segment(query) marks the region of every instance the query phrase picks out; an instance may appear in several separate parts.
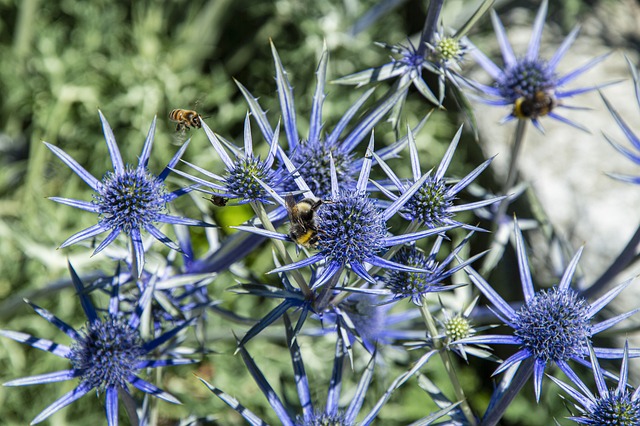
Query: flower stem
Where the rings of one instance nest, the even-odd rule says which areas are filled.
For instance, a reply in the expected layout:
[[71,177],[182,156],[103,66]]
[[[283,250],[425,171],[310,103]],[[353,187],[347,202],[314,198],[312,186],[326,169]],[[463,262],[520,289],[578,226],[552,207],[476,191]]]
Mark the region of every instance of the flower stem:
[[[518,118],[514,141],[512,148],[508,172],[506,181],[504,183],[502,190],[502,195],[508,195],[508,191],[512,188],[516,180],[518,172],[518,166],[517,168],[518,159],[525,136],[528,120]],[[506,212],[509,202],[509,198],[507,197],[500,202],[497,213],[494,219],[494,224],[500,223],[502,217]]]
[[[269,231],[276,232],[275,228],[271,222],[265,209],[262,203],[252,202],[250,204],[264,228]],[[296,270],[287,271],[295,281],[305,296],[310,296],[311,291],[300,271]],[[284,264],[291,264],[293,262],[282,241],[273,239],[273,242]]]
[[437,30],[437,26],[440,14],[444,1],[445,0],[430,0],[424,26],[417,52],[420,56],[424,57],[427,47],[427,43],[432,44],[433,36]]
[[471,408],[468,403],[466,397],[458,379],[455,370],[452,360],[450,356],[450,351],[446,349],[441,339],[437,338],[438,334],[437,328],[434,320],[428,308],[426,295],[422,295],[420,310],[427,329],[433,341],[434,348],[437,349],[454,390],[457,401],[460,401],[460,407],[466,418],[469,425],[474,426],[477,424]]

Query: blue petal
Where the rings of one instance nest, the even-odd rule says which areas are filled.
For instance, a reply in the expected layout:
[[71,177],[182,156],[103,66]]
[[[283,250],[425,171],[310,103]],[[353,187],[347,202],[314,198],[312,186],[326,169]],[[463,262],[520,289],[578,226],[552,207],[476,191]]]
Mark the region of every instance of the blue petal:
[[57,197],[49,197],[50,200],[66,205],[95,213],[99,213],[100,207],[96,204],[89,202],[79,200]]
[[211,392],[215,394],[219,398],[242,416],[247,422],[253,426],[268,426],[268,424],[262,420],[256,415],[245,407],[236,399],[229,395],[225,393],[221,390],[213,386],[203,379],[199,377],[197,378],[208,387]]
[[190,142],[190,139],[183,144],[157,178],[160,180],[165,181],[170,172],[176,165],[186,150]]
[[150,156],[153,144],[155,131],[156,126],[157,116],[154,116],[154,118],[149,129],[139,160],[138,169],[145,169],[148,167],[148,163]]
[[169,393],[146,381],[132,374],[128,378],[129,383],[141,391],[154,396],[168,402],[176,404],[181,404],[179,400]]
[[516,57],[509,42],[507,38],[506,32],[503,25],[494,9],[491,9],[491,18],[492,22],[503,58],[505,68],[509,68],[515,65],[517,61]]
[[[354,423],[357,416],[363,404],[365,395],[373,377],[373,373],[375,364],[375,353],[370,360],[365,371],[362,376],[359,382],[354,396],[345,413],[345,423],[350,424]],[[366,422],[362,421],[364,425]]]
[[560,47],[556,51],[551,59],[548,63],[548,69],[555,70],[559,63],[575,40],[580,29],[580,26],[575,26],[572,30],[568,36],[564,39]]
[[114,171],[116,175],[121,175],[124,171],[124,166],[123,162],[115,137],[111,128],[109,124],[104,116],[99,109],[99,115],[102,125],[104,135],[107,145],[111,160],[113,165]]
[[288,315],[285,313],[283,316],[286,336],[289,347],[294,373],[294,377],[301,407],[303,411],[303,417],[306,423],[310,423],[312,421],[314,414],[314,410],[311,398],[308,380],[302,359],[300,348],[294,335]]
[[309,141],[318,141],[320,137],[320,133],[322,128],[322,110],[323,102],[326,96],[324,92],[326,78],[327,66],[329,54],[327,50],[326,41],[323,46],[323,50],[316,72],[316,89],[314,93],[312,109],[310,119],[309,137],[308,138]]
[[[83,372],[76,370],[64,370],[61,371],[22,378],[3,383],[3,386],[21,386],[38,384],[53,383],[69,380],[81,376]],[[0,330],[0,334],[4,334]]]
[[544,376],[544,372],[546,365],[546,361],[541,360],[536,358],[534,365],[533,377],[534,383],[534,391],[536,398],[536,402],[539,402],[540,396],[541,394],[542,380]]
[[33,425],[41,422],[47,418],[54,413],[75,401],[83,396],[89,392],[93,388],[86,382],[81,382],[77,387],[66,394],[57,400],[42,411],[31,423]]
[[114,387],[109,387],[106,391],[105,409],[108,426],[118,426],[118,390]]
[[256,120],[265,140],[270,141],[272,140],[274,134],[266,116],[266,114],[257,101],[257,100],[241,83],[234,79],[236,83],[248,104],[248,105],[253,116]]
[[329,386],[325,411],[327,415],[334,416],[338,413],[340,393],[341,393],[342,375],[344,360],[344,353],[342,345],[343,341],[342,337],[339,334],[337,337],[332,374]]
[[284,126],[290,150],[294,150],[299,142],[299,138],[296,123],[296,115],[294,101],[293,90],[287,77],[287,73],[282,64],[274,44],[270,39],[271,49],[276,71],[276,80],[278,96]]
[[101,184],[99,180],[98,180],[85,169],[71,157],[59,148],[53,145],[46,142],[43,142],[48,148],[66,164],[91,187],[94,191],[98,191]]
[[234,169],[234,163],[225,150],[221,143],[218,139],[214,133],[204,121],[202,123],[202,128],[204,129],[208,139],[223,162],[228,170]]
[[[82,308],[86,315],[89,322],[92,323],[99,321],[98,315],[96,310],[90,299],[86,290],[80,278],[73,267],[69,261],[68,266],[76,293],[80,300]],[[75,340],[78,340],[80,337],[74,330]],[[70,334],[71,338],[73,336]]]
[[257,366],[252,358],[243,346],[239,346],[239,350],[244,361],[250,373],[266,397],[269,403],[284,426],[295,426],[293,419],[289,415],[281,400],[267,381],[263,374]]
[[[336,145],[341,134],[358,111],[372,94],[375,90],[375,88],[371,88],[366,91],[342,116],[338,123],[327,137],[327,145],[330,146]],[[354,145],[355,146],[365,136],[364,132],[362,136]]]
[[[25,333],[7,330],[0,330],[0,335],[14,340],[18,342],[27,344],[32,347],[49,352],[62,358],[67,358],[71,351],[69,347],[49,340],[35,337]],[[68,327],[67,329],[73,331],[76,338],[80,336],[71,327],[58,320],[61,323]],[[54,323],[56,325],[60,328],[60,326]],[[35,305],[31,305],[35,308]],[[6,382],[5,385],[9,385]],[[71,334],[67,333],[72,337]]]
[[77,233],[73,235],[63,242],[60,246],[60,248],[63,248],[83,240],[86,239],[91,238],[102,233],[107,231],[108,229],[100,224],[96,224]]
[[547,12],[548,5],[548,1],[544,0],[541,4],[534,23],[532,34],[526,54],[526,58],[530,61],[536,61],[538,58],[540,43],[544,25]]

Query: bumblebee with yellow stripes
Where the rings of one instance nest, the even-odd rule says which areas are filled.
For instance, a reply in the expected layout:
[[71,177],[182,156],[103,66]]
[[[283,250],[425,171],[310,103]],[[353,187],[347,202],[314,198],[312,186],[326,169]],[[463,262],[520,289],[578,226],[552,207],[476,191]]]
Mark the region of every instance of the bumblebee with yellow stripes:
[[286,207],[290,221],[290,225],[289,234],[290,238],[298,244],[307,247],[312,247],[316,245],[318,241],[318,230],[315,221],[315,212],[323,203],[323,201],[310,198],[306,198],[297,203],[292,195],[287,195],[285,198]]
[[514,103],[513,115],[518,118],[523,119],[527,118],[536,119],[539,117],[549,114],[557,104],[552,94],[539,90],[531,98],[523,97],[518,98]]

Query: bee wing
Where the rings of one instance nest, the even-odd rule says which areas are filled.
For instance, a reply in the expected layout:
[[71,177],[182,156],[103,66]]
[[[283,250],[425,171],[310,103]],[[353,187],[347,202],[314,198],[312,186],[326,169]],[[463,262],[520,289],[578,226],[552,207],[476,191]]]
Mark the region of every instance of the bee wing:
[[293,222],[300,222],[297,204],[294,197],[291,195],[286,195],[285,197],[285,201],[286,207],[290,221]]

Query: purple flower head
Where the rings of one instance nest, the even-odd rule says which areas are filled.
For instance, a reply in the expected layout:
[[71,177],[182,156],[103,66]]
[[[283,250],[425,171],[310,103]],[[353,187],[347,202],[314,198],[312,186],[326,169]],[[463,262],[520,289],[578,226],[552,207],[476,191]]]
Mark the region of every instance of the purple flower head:
[[114,286],[107,315],[103,318],[99,317],[96,309],[87,295],[87,290],[73,268],[69,265],[73,283],[88,321],[82,329],[76,330],[46,310],[28,301],[29,305],[41,316],[67,334],[74,342],[70,347],[19,332],[0,330],[1,335],[69,360],[72,369],[13,380],[4,384],[6,386],[18,386],[58,382],[78,378],[79,382],[78,386],[47,407],[31,423],[38,423],[93,390],[106,395],[105,410],[109,426],[118,425],[118,392],[129,394],[129,384],[148,394],[173,403],[180,403],[176,398],[138,376],[138,372],[145,369],[193,363],[192,360],[179,357],[162,359],[151,358],[150,354],[193,322],[187,321],[149,341],[143,340],[140,333],[141,315],[151,300],[152,286],[148,287],[141,296],[135,309],[127,315],[119,311],[118,286]]
[[157,222],[193,226],[214,226],[201,221],[174,216],[166,213],[166,205],[183,194],[190,192],[194,188],[185,188],[168,192],[164,184],[165,180],[188,146],[188,142],[184,144],[158,177],[152,174],[147,169],[155,132],[156,118],[152,122],[137,166],[125,165],[122,158],[112,130],[104,116],[99,110],[100,119],[113,166],[113,170],[106,173],[102,180],[98,180],[61,149],[45,142],[47,147],[76,173],[95,191],[91,202],[57,197],[49,198],[54,201],[98,214],[98,223],[73,235],[61,244],[62,248],[106,232],[110,234],[94,249],[94,255],[110,245],[122,232],[129,237],[134,252],[138,275],[142,273],[144,262],[144,249],[142,239],[142,230],[146,230],[155,238],[172,249],[180,251],[180,248],[156,227]]
[[[521,282],[524,294],[524,303],[517,312],[470,266],[465,268],[471,280],[492,304],[498,317],[513,330],[513,335],[481,335],[460,340],[456,343],[499,344],[510,344],[518,346],[518,351],[502,363],[493,374],[497,374],[526,359],[531,359],[534,363],[533,373],[536,398],[540,397],[542,381],[547,364],[554,363],[569,377],[576,377],[568,361],[589,366],[585,358],[589,353],[587,342],[591,341],[592,337],[636,313],[640,308],[597,323],[593,322],[594,317],[632,281],[628,281],[616,287],[592,303],[588,302],[575,290],[570,287],[582,250],[578,251],[569,264],[557,286],[550,289],[535,292],[530,272],[522,234],[516,220],[515,225],[516,248]],[[595,352],[600,358],[621,358],[623,354],[622,350],[596,347]],[[632,349],[630,353],[633,357],[640,356],[640,349]]]
[[549,1],[544,0],[539,8],[526,54],[522,56],[516,56],[507,38],[505,28],[496,14],[492,9],[492,21],[501,50],[504,64],[502,69],[475,47],[471,52],[477,62],[493,78],[493,85],[490,86],[460,78],[462,83],[473,88],[481,94],[479,101],[488,105],[501,106],[510,106],[513,110],[503,119],[503,123],[516,119],[529,120],[542,132],[541,118],[546,116],[586,131],[584,127],[558,114],[558,109],[564,108],[583,109],[565,104],[565,99],[603,87],[598,85],[574,89],[564,89],[566,85],[603,60],[607,55],[600,56],[564,75],[559,75],[557,71],[558,65],[576,38],[579,30],[578,26],[568,35],[550,60],[540,59],[539,52],[543,29]]
[[586,342],[589,350],[592,369],[598,393],[594,395],[584,383],[577,377],[570,378],[578,388],[576,389],[552,376],[551,379],[576,401],[574,406],[579,410],[579,414],[569,418],[578,424],[595,425],[607,425],[630,426],[640,424],[640,388],[632,389],[628,383],[628,367],[629,353],[628,342],[625,343],[623,358],[617,385],[615,389],[609,389],[605,382],[604,375],[594,350],[589,342]]

